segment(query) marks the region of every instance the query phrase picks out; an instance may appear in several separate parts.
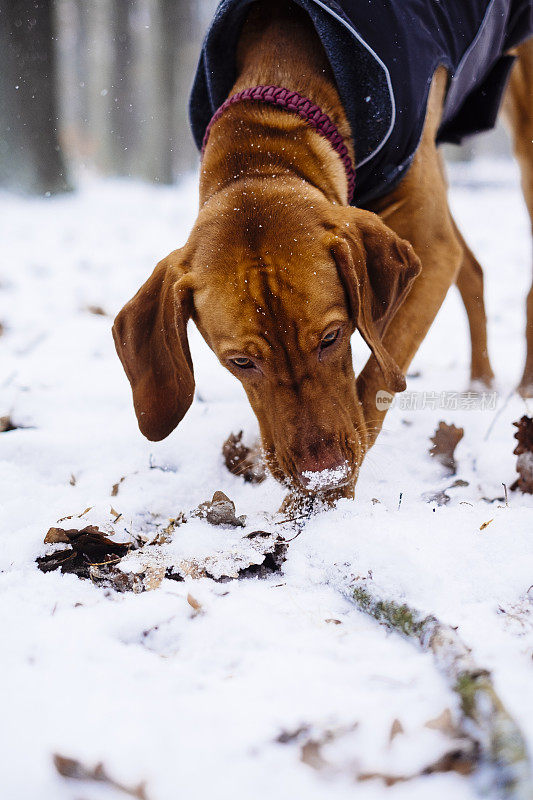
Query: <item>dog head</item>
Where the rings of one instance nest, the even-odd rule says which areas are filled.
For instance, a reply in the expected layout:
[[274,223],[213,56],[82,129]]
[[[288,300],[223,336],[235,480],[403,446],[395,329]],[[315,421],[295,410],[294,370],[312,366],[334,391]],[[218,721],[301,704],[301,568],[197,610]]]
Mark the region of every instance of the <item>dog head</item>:
[[150,278],[118,314],[113,329],[116,347],[132,388],[135,409],[141,432],[151,440],[163,439],[176,427],[190,406],[194,391],[193,367],[186,336],[187,321],[191,316],[216,357],[243,385],[258,420],[266,459],[274,476],[302,492],[326,491],[354,484],[366,447],[365,427],[357,397],[349,338],[357,328],[370,348],[383,373],[385,387],[396,393],[406,387],[404,377],[382,344],[383,334],[421,267],[410,245],[396,236],[374,213],[334,205],[311,187],[302,192],[301,185],[288,179],[282,187],[266,187],[252,180],[215,195],[203,206],[187,244],[159,263]]

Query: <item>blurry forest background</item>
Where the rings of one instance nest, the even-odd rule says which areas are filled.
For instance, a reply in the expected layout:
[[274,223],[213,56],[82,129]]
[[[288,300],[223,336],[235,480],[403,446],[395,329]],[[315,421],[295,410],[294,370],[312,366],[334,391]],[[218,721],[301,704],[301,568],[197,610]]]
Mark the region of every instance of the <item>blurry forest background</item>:
[[[86,172],[112,176],[127,176],[168,185],[198,164],[198,156],[188,125],[188,97],[204,33],[218,0],[0,0],[0,186],[26,193],[51,194],[73,188]],[[500,130],[458,148],[447,148],[448,158],[471,158],[474,153],[507,154],[508,145]]]

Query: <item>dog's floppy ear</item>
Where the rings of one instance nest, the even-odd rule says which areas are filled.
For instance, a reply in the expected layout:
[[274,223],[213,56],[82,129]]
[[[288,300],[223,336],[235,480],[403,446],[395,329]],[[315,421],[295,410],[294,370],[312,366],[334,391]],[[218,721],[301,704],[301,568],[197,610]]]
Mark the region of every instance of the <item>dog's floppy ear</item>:
[[158,441],[168,436],[181,420],[192,403],[194,391],[194,377],[186,330],[192,307],[192,292],[182,258],[182,251],[176,250],[157,265],[151,276],[119,313],[114,322],[113,333],[116,349],[132,388],[134,406],[140,430],[149,440]]
[[333,245],[333,250],[340,276],[348,296],[354,322],[378,362],[388,388],[393,392],[403,391],[406,386],[405,377],[382,343],[382,338],[388,325],[408,293],[414,280],[421,270],[421,264],[412,247],[407,241],[401,239],[374,214],[357,210]]

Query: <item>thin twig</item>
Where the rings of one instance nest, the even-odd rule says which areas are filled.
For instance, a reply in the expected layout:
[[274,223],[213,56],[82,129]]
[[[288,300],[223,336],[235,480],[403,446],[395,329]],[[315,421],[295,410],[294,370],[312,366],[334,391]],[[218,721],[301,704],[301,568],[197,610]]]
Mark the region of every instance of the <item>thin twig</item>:
[[484,437],[484,441],[487,441],[498,419],[507,406],[511,398],[514,395],[515,391],[514,388],[508,395],[502,406],[496,412],[490,424]]

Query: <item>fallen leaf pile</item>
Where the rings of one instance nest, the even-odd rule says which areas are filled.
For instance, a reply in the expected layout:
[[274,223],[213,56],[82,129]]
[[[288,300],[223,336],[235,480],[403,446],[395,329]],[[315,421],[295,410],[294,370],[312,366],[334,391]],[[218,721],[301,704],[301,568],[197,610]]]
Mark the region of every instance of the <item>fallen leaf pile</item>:
[[231,434],[224,443],[222,450],[225,463],[227,468],[232,474],[242,477],[245,481],[256,484],[263,482],[266,477],[266,470],[261,455],[259,443],[252,447],[248,447],[242,442],[243,432],[241,431],[237,434]]
[[[357,782],[365,782],[371,780],[380,780],[387,786],[403,783],[430,774],[453,771],[463,775],[470,775],[477,766],[480,756],[479,745],[474,739],[466,738],[454,724],[450,710],[446,709],[436,718],[425,723],[424,727],[440,732],[444,737],[442,742],[443,750],[441,755],[434,760],[407,774],[383,771],[365,771],[353,757],[346,759],[346,754],[351,748],[347,747],[350,737],[357,734],[358,723],[346,726],[316,732],[311,725],[304,724],[292,730],[284,730],[274,739],[278,744],[296,746],[299,750],[300,761],[312,769],[332,775],[351,775]],[[389,747],[393,747],[396,739],[404,735],[404,728],[399,719],[394,719],[389,736]],[[344,739],[343,745],[340,749],[340,758],[336,757],[335,749],[331,750],[330,745]],[[358,748],[354,740],[354,749]]]
[[85,578],[90,577],[89,572],[91,566],[115,563],[128,551],[130,545],[111,541],[95,526],[89,525],[81,530],[73,529],[67,530],[55,527],[50,528],[44,540],[45,544],[65,544],[70,545],[65,549],[58,550],[37,560],[40,568],[44,572],[60,568],[62,572],[69,572]]
[[518,479],[512,488],[518,488],[525,493],[533,494],[533,418],[524,415],[518,422],[512,423],[517,429],[514,436],[518,443],[513,452],[517,455],[516,469],[519,475]]
[[[236,516],[235,504],[221,491],[214,494],[212,499],[201,504],[189,514],[189,519],[198,518],[222,530],[213,539],[208,551],[196,556],[197,546],[191,536],[175,539],[176,530],[188,522],[187,516],[181,512],[154,535],[138,537],[135,542],[125,543],[113,541],[93,524],[81,529],[50,528],[44,540],[45,544],[58,546],[55,550],[36,559],[39,569],[44,572],[56,570],[90,580],[97,585],[121,592],[132,591],[136,593],[156,589],[165,578],[181,581],[186,577],[208,577],[218,581],[235,578],[262,577],[279,572],[286,556],[287,542],[280,535],[258,529],[245,534],[236,531],[246,526],[246,516]],[[63,519],[81,518],[92,509],[88,508],[80,515],[71,515]],[[123,515],[111,509],[117,520]]]
[[456,471],[455,450],[458,444],[464,436],[464,429],[456,427],[455,425],[449,425],[441,420],[434,435],[429,439],[434,443],[429,451],[430,455],[435,458],[454,475]]
[[69,573],[84,579],[90,579],[99,584],[109,586],[121,592],[130,590],[137,591],[144,590],[137,575],[129,575],[116,568],[122,557],[127,554],[131,546],[126,543],[115,542],[106,537],[96,526],[89,525],[80,530],[74,529],[67,530],[55,527],[50,528],[44,540],[45,544],[64,544],[69,546],[54,551],[36,559],[39,568],[43,573],[59,569],[63,573]]
[[107,773],[102,763],[98,763],[94,768],[88,768],[76,759],[68,758],[55,753],[53,759],[56,770],[63,777],[71,780],[103,784],[112,789],[117,790],[137,800],[148,800],[144,782],[135,787],[129,787],[111,778]]

